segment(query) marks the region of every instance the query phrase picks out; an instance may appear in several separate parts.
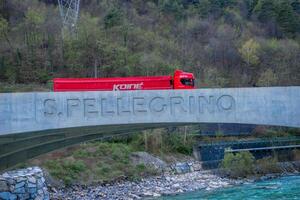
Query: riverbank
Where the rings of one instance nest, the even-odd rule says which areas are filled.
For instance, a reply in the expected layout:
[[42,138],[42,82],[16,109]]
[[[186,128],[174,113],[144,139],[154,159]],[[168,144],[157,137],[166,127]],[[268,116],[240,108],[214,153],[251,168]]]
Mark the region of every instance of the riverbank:
[[51,199],[62,200],[62,199],[67,200],[79,199],[84,200],[100,199],[107,200],[114,199],[119,200],[123,200],[148,198],[152,198],[169,195],[173,195],[200,190],[210,191],[216,189],[228,187],[243,183],[242,181],[225,178],[222,178],[208,171],[198,171],[184,174],[173,175],[167,174],[146,178],[136,182],[124,181],[112,184],[88,186],[73,186],[69,188],[61,189],[53,189],[50,191]]
[[300,198],[300,178],[299,174],[297,175],[288,175],[266,180],[262,180],[253,182],[254,183],[243,184],[227,188],[215,190],[216,191],[204,191],[200,190],[198,191],[181,194],[176,196],[164,197],[159,198],[156,200],[197,200],[201,199],[210,200],[222,200],[226,199],[235,200],[263,200],[267,199],[278,200],[294,200]]
[[[212,171],[204,170],[185,173],[186,174],[170,174],[169,172],[165,172],[159,176],[154,176],[140,179],[139,181],[128,181],[122,180],[94,185],[74,185],[67,187],[56,187],[52,186],[48,179],[47,172],[37,167],[30,167],[30,168],[4,173],[1,180],[0,199],[13,199],[9,196],[22,196],[21,200],[25,196],[40,195],[38,188],[42,188],[44,196],[44,200],[49,200],[49,191],[50,193],[50,199],[59,200],[92,200],[94,199],[115,200],[154,199],[169,198],[176,196],[176,199],[185,199],[186,196],[192,195],[191,199],[198,199],[194,197],[202,196],[206,194],[210,196],[215,193],[222,193],[222,191],[235,190],[235,188],[244,187],[247,189],[247,185],[255,185],[261,182],[270,181],[289,176],[299,176],[299,181],[300,179],[299,173],[285,173],[269,174],[260,177],[256,176],[245,179],[231,179],[222,177],[217,175],[217,171]],[[274,189],[274,187],[264,186],[256,188],[259,189]],[[8,175],[11,175],[12,178],[17,180],[13,183]],[[41,181],[49,186],[44,185],[40,186]],[[36,172],[36,178],[33,176]],[[31,174],[27,172],[31,170]]]
[[[136,182],[130,181],[122,181],[109,184],[95,185],[86,186],[78,185],[66,188],[54,189],[56,188],[50,188],[50,199],[57,200],[95,200],[99,199],[104,200],[124,200],[147,199],[159,199],[162,197],[169,199],[173,196],[179,196],[176,198],[183,199],[190,194],[197,195],[220,193],[220,191],[235,190],[240,187],[247,187],[247,185],[256,184],[263,182],[279,179],[286,177],[298,176],[300,181],[300,172],[290,173],[283,173],[269,174],[259,177],[253,177],[245,179],[233,179],[221,177],[209,170],[205,171],[199,171],[182,174],[166,174],[142,179]],[[261,187],[256,189],[273,189],[275,188],[267,186],[265,187]]]

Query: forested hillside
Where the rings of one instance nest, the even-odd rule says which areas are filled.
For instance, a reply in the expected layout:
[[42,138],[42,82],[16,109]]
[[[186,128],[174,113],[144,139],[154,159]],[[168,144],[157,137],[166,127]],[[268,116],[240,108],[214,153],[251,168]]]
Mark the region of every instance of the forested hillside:
[[294,85],[300,85],[300,0],[294,0],[81,0],[80,18],[76,36],[66,36],[62,39],[61,28],[61,21],[56,0],[0,0],[0,82],[17,83],[45,83],[55,77],[93,77],[95,65],[98,69],[98,77],[170,74],[176,67],[196,74],[198,87],[224,87]]

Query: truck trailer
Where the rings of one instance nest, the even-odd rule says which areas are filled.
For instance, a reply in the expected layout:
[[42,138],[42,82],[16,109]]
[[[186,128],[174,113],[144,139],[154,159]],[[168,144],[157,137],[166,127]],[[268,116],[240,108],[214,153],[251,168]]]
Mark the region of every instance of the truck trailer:
[[193,73],[184,72],[181,70],[175,70],[174,75],[172,76],[149,76],[127,77],[101,78],[57,78],[53,79],[53,91],[57,92],[76,91],[113,91],[136,90],[159,90],[182,89],[195,89],[194,79],[195,80]]

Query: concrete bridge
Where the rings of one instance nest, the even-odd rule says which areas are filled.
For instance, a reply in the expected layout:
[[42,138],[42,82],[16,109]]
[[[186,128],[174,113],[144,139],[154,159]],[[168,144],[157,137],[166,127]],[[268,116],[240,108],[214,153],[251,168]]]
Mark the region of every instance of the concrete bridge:
[[174,125],[184,125],[200,123],[235,123],[295,127],[300,127],[300,87],[243,88],[211,89],[183,90],[128,91],[124,92],[73,92],[55,93],[51,92],[45,93],[22,93],[0,94],[0,170],[9,167],[17,163],[49,151],[84,141],[90,140],[130,131]]

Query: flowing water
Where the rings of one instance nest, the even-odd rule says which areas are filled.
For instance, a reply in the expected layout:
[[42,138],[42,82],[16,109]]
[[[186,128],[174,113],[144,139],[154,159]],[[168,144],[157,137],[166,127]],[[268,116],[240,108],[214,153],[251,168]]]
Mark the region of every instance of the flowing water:
[[265,181],[261,181],[249,184],[242,185],[218,190],[214,191],[203,191],[205,190],[174,196],[166,197],[162,197],[161,200],[196,200],[200,199],[209,200],[264,200],[300,200],[300,175],[295,176],[287,176]]

